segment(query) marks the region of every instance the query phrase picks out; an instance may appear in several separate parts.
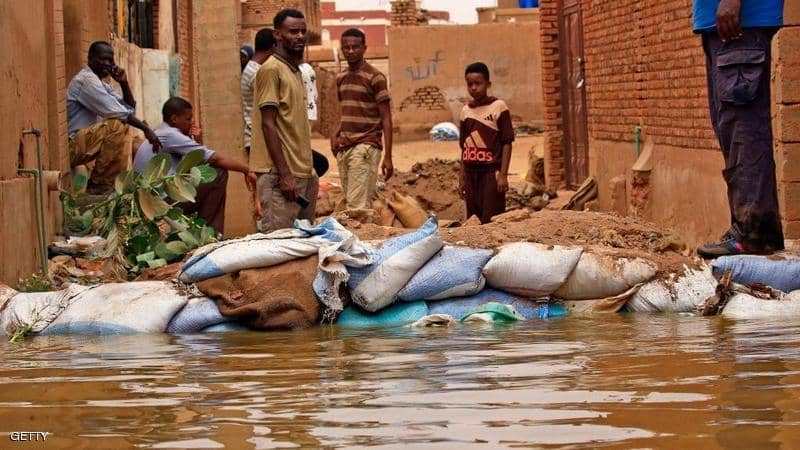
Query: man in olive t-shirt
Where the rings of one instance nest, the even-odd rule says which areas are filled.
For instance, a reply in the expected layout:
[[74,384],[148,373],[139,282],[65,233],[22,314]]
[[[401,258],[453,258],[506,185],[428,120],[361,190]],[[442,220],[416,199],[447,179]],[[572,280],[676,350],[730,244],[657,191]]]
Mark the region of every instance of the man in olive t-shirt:
[[299,66],[302,61],[306,40],[307,25],[302,12],[292,9],[284,9],[275,16],[273,23],[277,40],[276,52],[261,67],[256,75],[254,86],[253,133],[250,161],[251,170],[259,174],[257,187],[262,209],[259,230],[263,232],[292,227],[295,218],[314,220],[316,201],[319,183],[312,165],[310,130],[307,113],[306,91]]

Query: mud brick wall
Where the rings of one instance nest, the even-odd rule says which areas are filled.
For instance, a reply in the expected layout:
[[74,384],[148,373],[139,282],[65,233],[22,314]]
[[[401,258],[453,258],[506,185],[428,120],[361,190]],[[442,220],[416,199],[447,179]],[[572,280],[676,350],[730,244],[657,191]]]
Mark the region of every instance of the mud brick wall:
[[785,27],[779,31],[773,42],[773,96],[775,103],[773,111],[773,128],[776,142],[775,153],[779,187],[779,197],[784,227],[784,232],[787,238],[795,239],[800,238],[800,2],[786,1],[784,15]]
[[548,185],[555,188],[565,184],[565,165],[563,143],[563,121],[561,95],[561,80],[559,56],[559,23],[558,19],[559,9],[559,0],[541,0],[539,8],[540,12],[540,27],[541,69],[544,115],[545,143],[545,174]]
[[440,110],[447,110],[446,104],[446,100],[440,88],[435,86],[425,86],[414,91],[412,95],[404,99],[400,105],[398,110],[403,111],[409,108],[415,108],[429,111]]
[[391,26],[408,26],[425,25],[428,23],[427,16],[420,10],[416,1],[414,0],[396,0],[391,2]]
[[248,0],[241,4],[241,28],[239,34],[240,43],[253,45],[254,37],[258,30],[265,27],[273,28],[273,17],[283,8],[293,8],[302,11],[306,18],[309,34],[308,41],[311,46],[321,43],[321,6],[319,0]]

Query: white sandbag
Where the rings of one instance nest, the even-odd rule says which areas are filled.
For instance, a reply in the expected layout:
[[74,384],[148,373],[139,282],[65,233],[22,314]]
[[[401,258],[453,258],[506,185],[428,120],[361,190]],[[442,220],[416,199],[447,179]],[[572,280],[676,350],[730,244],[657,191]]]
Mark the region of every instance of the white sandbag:
[[40,334],[102,334],[157,333],[164,332],[169,322],[176,313],[184,307],[188,300],[188,294],[179,292],[171,282],[156,281],[103,284],[86,289],[74,297],[65,309]]
[[489,285],[500,290],[528,297],[540,297],[550,295],[562,285],[575,268],[583,251],[580,247],[549,246],[541,244],[523,242],[505,245],[501,247],[499,253],[492,258],[484,268],[483,272]]
[[172,317],[166,329],[166,332],[175,334],[200,332],[208,327],[232,321],[221,314],[214,300],[207,297],[199,297],[190,299],[185,306]]
[[738,293],[729,299],[721,314],[724,317],[731,319],[755,319],[778,318],[795,318],[800,317],[800,291],[793,291],[785,296],[783,299],[762,299],[743,293]]
[[67,289],[57,291],[25,293],[19,293],[3,285],[0,289],[0,332],[11,336],[18,330],[28,329],[27,333],[37,333],[42,331],[64,311],[78,296],[90,288],[75,284],[71,284]]
[[476,294],[484,288],[485,282],[482,270],[491,257],[493,252],[489,250],[460,247],[445,246],[442,250],[432,257],[411,279],[397,295],[400,300],[405,301],[432,300],[469,296]]
[[598,299],[619,295],[634,286],[649,280],[656,274],[656,267],[651,263],[640,258],[630,259],[597,254],[584,251],[575,268],[564,283],[555,291],[554,296],[563,299],[575,300]]
[[433,218],[429,218],[417,231],[390,239],[385,241],[381,247],[375,249],[372,263],[363,267],[348,268],[350,275],[349,285],[353,301],[367,311],[375,312],[391,304],[395,299],[398,293],[427,261],[442,248],[443,242],[437,231],[437,221]]
[[687,267],[682,275],[663,280],[654,280],[644,284],[625,306],[625,310],[631,312],[695,312],[698,307],[703,305],[707,299],[715,294],[717,280],[713,277],[710,266],[705,266],[701,269],[694,270]]
[[313,228],[319,232],[313,235],[303,228],[307,221],[297,221],[293,229],[278,230],[268,234],[257,233],[242,238],[213,243],[196,250],[192,257],[186,262],[179,276],[180,280],[186,283],[195,282],[246,269],[268,267],[319,253],[320,248],[333,242],[342,242],[353,235],[332,218]]

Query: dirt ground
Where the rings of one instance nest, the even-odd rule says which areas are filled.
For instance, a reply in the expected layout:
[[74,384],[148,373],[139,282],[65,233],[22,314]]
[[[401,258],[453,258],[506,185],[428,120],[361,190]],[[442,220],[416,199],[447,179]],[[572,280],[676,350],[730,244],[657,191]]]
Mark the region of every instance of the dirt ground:
[[[460,156],[460,150],[457,142],[412,141],[393,144],[393,163],[396,171],[410,171],[414,164],[435,158],[454,160],[458,160]],[[543,146],[543,135],[534,135],[532,136],[518,136],[512,147],[512,155],[509,173],[509,182],[521,181],[525,174],[527,169],[529,149],[535,145]],[[330,149],[330,140],[317,138],[312,140],[312,148],[327,156],[331,164],[330,170],[322,179],[337,183],[340,182],[338,167]]]

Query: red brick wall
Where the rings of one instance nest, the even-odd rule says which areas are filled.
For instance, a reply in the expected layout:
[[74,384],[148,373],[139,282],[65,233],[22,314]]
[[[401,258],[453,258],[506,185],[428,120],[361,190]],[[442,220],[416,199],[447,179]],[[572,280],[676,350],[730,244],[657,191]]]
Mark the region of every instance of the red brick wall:
[[539,5],[541,34],[540,42],[542,59],[542,76],[545,123],[546,179],[549,186],[558,187],[565,182],[565,168],[563,144],[563,123],[560,85],[558,8],[559,0],[541,0]]
[[[704,56],[699,37],[692,33],[691,0],[584,0],[582,4],[589,139],[597,140],[630,142],[634,140],[633,128],[639,126],[657,144],[701,150],[718,149],[718,144],[711,127],[708,110]],[[564,178],[562,130],[558,61],[558,29],[557,0],[542,0],[540,4],[542,31],[543,77],[546,111],[546,126],[549,164],[548,183],[558,185]]]
[[196,105],[196,97],[194,94],[195,84],[194,77],[192,43],[192,25],[191,0],[178,0],[177,11],[177,25],[178,33],[176,45],[178,54],[181,60],[181,79],[180,88],[181,96]]

